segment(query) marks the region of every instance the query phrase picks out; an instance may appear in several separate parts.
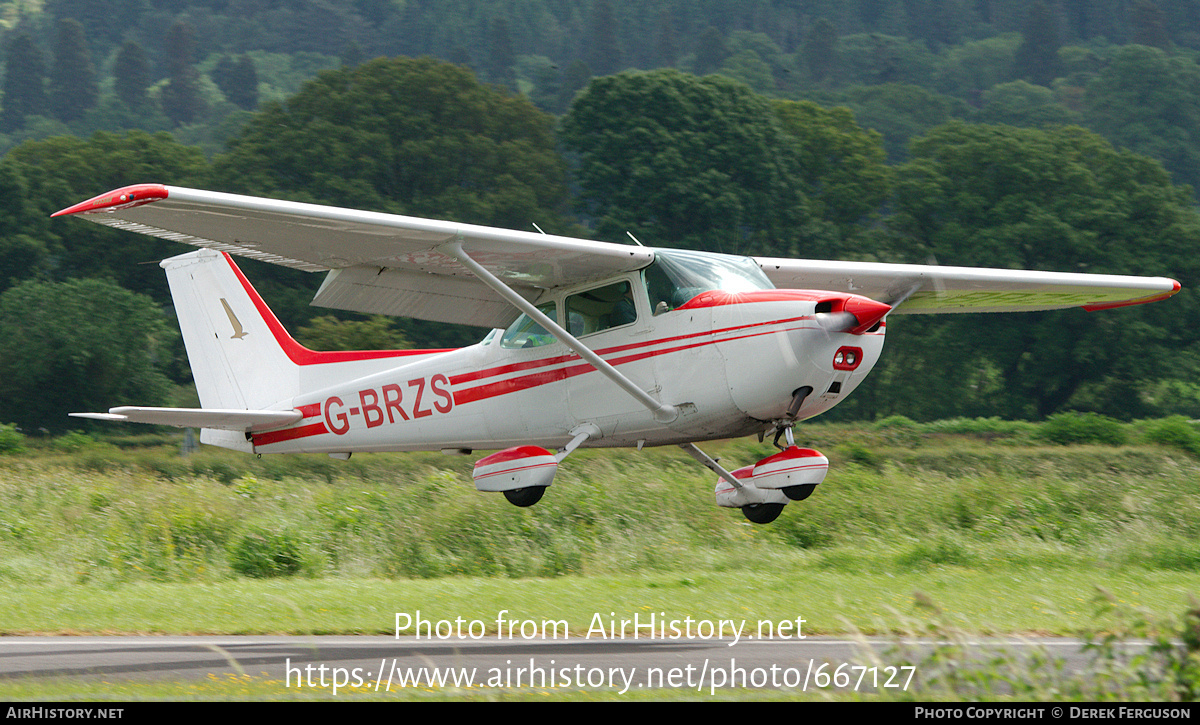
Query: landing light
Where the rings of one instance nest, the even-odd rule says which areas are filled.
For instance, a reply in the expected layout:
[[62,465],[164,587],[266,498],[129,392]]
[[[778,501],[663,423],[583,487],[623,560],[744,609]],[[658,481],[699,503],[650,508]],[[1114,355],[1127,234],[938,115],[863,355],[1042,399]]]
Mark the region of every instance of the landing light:
[[833,359],[833,368],[836,370],[853,370],[858,367],[862,359],[862,352],[861,348],[855,347],[842,347],[837,350]]

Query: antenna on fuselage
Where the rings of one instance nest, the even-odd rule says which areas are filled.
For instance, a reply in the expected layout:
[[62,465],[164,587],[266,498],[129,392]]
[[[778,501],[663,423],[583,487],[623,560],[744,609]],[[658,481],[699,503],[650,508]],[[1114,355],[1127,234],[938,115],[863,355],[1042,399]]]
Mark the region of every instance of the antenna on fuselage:
[[644,246],[632,233],[627,230],[626,233],[638,246]]
[[546,235],[546,232],[539,227],[535,222],[531,222],[532,226],[540,233],[543,235]]

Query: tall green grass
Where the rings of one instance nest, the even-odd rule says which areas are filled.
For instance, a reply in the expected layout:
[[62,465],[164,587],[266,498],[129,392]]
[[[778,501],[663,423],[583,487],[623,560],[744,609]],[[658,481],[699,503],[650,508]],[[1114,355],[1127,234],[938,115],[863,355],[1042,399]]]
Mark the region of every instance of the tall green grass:
[[[1200,571],[1200,466],[1188,447],[1196,430],[1181,419],[1121,425],[1127,445],[1051,445],[1041,425],[985,420],[917,424],[900,418],[869,425],[812,425],[797,429],[802,442],[823,449],[832,459],[831,473],[812,498],[789,506],[771,526],[749,525],[738,512],[713,506],[714,477],[675,448],[634,451],[580,451],[568,458],[543,502],[529,509],[512,508],[502,497],[473,490],[470,459],[431,454],[363,455],[343,463],[324,456],[247,456],[208,448],[184,458],[174,446],[121,447],[78,436],[49,443],[32,441],[27,452],[0,457],[0,581],[23,583],[199,582],[276,576],[432,578],[456,575],[520,578],[648,572],[752,570],[774,560],[842,571],[920,571],[943,566],[1002,571],[1031,565]],[[708,446],[731,466],[749,464],[775,450],[751,439]]]

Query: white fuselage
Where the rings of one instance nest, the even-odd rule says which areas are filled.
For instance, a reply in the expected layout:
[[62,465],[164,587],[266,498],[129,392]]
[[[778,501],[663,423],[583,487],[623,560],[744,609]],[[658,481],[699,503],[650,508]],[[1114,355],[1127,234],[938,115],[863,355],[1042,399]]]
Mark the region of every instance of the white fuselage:
[[[676,309],[655,315],[640,301],[638,321],[578,338],[653,397],[678,408],[678,418],[665,424],[560,342],[516,349],[503,346],[499,330],[474,347],[367,362],[363,366],[388,369],[348,380],[339,365],[340,381],[307,375],[306,392],[290,401],[305,417],[289,428],[252,435],[256,453],[495,449],[526,444],[560,448],[572,438],[569,432],[582,424],[594,424],[603,436],[587,441],[587,446],[663,445],[739,436],[763,430],[785,415],[797,389],[812,387],[795,417],[802,420],[826,411],[854,389],[874,366],[882,349],[884,327],[868,333],[830,332],[820,324],[811,292],[769,290],[743,293],[708,292]],[[837,357],[839,350],[851,350],[852,366]]]

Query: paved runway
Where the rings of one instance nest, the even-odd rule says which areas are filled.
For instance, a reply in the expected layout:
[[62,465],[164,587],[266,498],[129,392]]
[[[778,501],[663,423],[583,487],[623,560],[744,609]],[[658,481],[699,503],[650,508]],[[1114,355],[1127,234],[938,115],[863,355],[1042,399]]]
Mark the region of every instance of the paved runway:
[[[53,677],[142,680],[160,678],[183,681],[231,672],[282,681],[293,687],[330,690],[352,687],[382,690],[406,687],[485,687],[578,688],[619,692],[666,688],[707,693],[721,688],[846,689],[904,688],[917,673],[914,665],[933,643],[913,643],[902,653],[893,639],[857,640],[831,637],[784,640],[606,640],[575,638],[563,640],[499,640],[491,637],[452,639],[374,636],[121,636],[113,637],[0,637],[0,678]],[[996,639],[980,640],[980,651],[1028,652],[1035,646],[1079,669],[1086,664],[1081,642],[1073,639]]]

